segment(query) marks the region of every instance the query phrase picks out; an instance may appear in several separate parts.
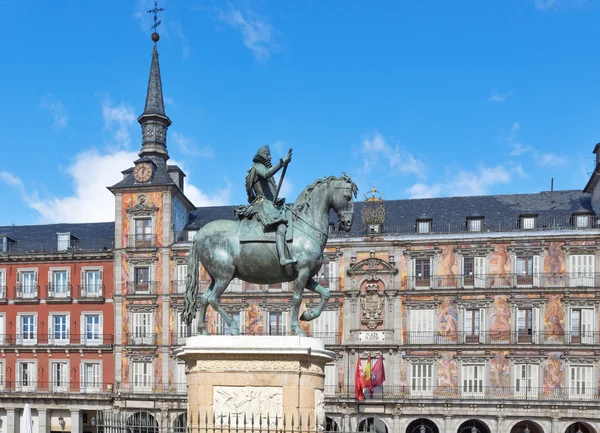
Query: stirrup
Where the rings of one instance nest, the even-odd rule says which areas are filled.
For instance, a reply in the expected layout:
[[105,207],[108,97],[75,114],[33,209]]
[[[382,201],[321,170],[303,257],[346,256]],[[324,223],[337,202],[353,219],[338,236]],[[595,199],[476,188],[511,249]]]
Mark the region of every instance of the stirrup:
[[297,260],[293,258],[288,258],[290,259],[282,259],[280,260],[280,264],[281,266],[285,266],[298,263],[297,262]]

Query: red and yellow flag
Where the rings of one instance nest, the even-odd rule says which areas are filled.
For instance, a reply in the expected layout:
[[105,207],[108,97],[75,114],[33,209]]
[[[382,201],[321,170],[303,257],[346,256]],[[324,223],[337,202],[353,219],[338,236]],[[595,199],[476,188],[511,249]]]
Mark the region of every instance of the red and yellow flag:
[[365,379],[364,381],[365,383],[364,389],[368,388],[369,389],[371,398],[372,398],[373,392],[372,377],[371,358],[369,353],[364,373]]

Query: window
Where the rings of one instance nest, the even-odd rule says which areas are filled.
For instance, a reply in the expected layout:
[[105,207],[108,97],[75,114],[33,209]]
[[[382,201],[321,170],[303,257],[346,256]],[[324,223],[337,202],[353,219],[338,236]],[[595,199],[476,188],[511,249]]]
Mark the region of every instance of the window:
[[424,259],[414,259],[414,270],[415,284],[416,288],[430,288],[431,266],[431,261],[428,257]]
[[6,272],[3,268],[1,271],[0,269],[0,298],[5,298],[6,296]]
[[574,220],[574,226],[577,228],[589,228],[590,226],[590,222],[591,220],[590,215],[575,215],[573,216]]
[[428,309],[424,310],[411,310],[409,313],[410,317],[409,344],[432,344],[434,339],[434,335],[435,311],[432,309]]
[[91,345],[97,345],[102,343],[102,316],[99,314],[84,314],[81,322],[83,327],[82,338],[82,344]]
[[484,386],[485,368],[485,364],[475,364],[471,365],[467,364],[462,366],[462,396],[479,396],[484,395],[485,390]]
[[146,219],[135,219],[135,246],[138,247],[148,246],[152,246],[152,242],[153,238],[152,235],[152,222],[150,218]]
[[228,288],[230,292],[242,292],[243,290],[243,281],[237,278],[234,278],[230,283]]
[[52,391],[59,392],[66,392],[69,390],[68,383],[68,363],[63,361],[56,362],[51,362],[51,383]]
[[38,296],[37,283],[37,271],[19,271],[19,280],[18,295],[23,298],[34,298]]
[[287,320],[288,312],[269,312],[269,320],[268,335],[285,335],[287,332]]
[[36,365],[35,361],[18,361],[16,371],[17,369],[17,390],[21,391],[30,392],[35,391],[36,385],[37,372]]
[[152,312],[134,312],[132,315],[133,328],[133,332],[130,344],[153,344],[154,337],[154,333],[152,321]]
[[181,393],[186,393],[187,389],[186,387],[186,383],[185,363],[180,362],[176,362],[176,368],[175,379],[176,377],[175,390]]
[[5,366],[3,361],[0,361],[0,391],[4,390],[5,386]]
[[82,362],[80,368],[80,386],[81,392],[86,393],[94,393],[101,392],[102,389],[100,373],[101,375],[100,362]]
[[87,269],[82,271],[81,279],[82,283],[81,297],[97,297],[102,296],[103,280],[102,282],[103,273],[101,269]]
[[188,242],[192,242],[197,232],[198,231],[192,230],[188,231],[187,232],[187,240]]
[[[220,314],[217,314],[216,321],[216,333],[219,335],[230,335],[230,328],[226,322]],[[241,311],[243,312],[230,313],[238,327],[239,331],[243,334],[245,331],[245,312]]]
[[429,363],[416,363],[411,365],[411,374],[410,391],[412,396],[429,396],[433,394],[433,365]]
[[416,223],[417,229],[417,233],[430,233],[431,231],[432,220],[430,219],[426,219],[428,220],[417,220]]
[[516,283],[518,287],[532,287],[530,286],[539,287],[539,256],[535,256],[531,257],[516,257]]
[[336,365],[331,363],[325,365],[324,374],[325,372],[324,385],[324,390],[325,396],[335,396],[336,390],[338,369]]
[[8,251],[8,244],[7,237],[5,236],[0,236],[0,253],[7,253]]
[[63,251],[67,250],[71,248],[71,234],[69,233],[59,233],[57,234],[58,238],[58,251]]
[[513,376],[514,388],[515,397],[534,397],[538,395],[539,389],[538,381],[539,375],[539,366],[536,364],[515,364]]
[[32,314],[24,314],[18,315],[17,326],[17,340],[18,344],[31,345],[37,344],[37,324],[36,315]]
[[591,308],[575,308],[570,310],[571,316],[570,324],[571,328],[571,343],[582,344],[594,344],[594,310]]
[[320,316],[311,322],[311,329],[310,336],[323,339],[325,345],[338,344],[338,323],[339,317],[337,311],[327,310],[322,312]]
[[338,271],[338,265],[337,261],[333,260],[332,260],[327,263],[328,281],[329,285],[328,288],[333,291],[338,289],[338,285],[339,276]]
[[55,297],[60,297],[64,298],[70,295],[69,279],[68,270],[55,270],[49,272],[49,281],[50,283],[48,296]]
[[486,257],[463,257],[463,283],[465,287],[473,287],[482,288],[486,287]]
[[483,231],[483,218],[467,218],[467,230],[470,232],[479,232]]
[[517,311],[517,343],[539,343],[539,308],[519,308]]
[[370,224],[368,227],[368,233],[372,235],[379,234],[380,232],[380,227],[382,227],[378,224]]
[[569,256],[569,283],[571,287],[595,287],[595,255],[585,255],[577,254]]
[[150,288],[149,282],[150,276],[150,267],[136,267],[134,270],[135,279],[134,284],[135,282],[135,293],[145,293],[149,292]]
[[529,215],[527,216],[521,216],[520,219],[520,228],[526,230],[531,230],[536,228],[537,216],[535,215]]
[[568,370],[569,375],[568,388],[568,393],[570,397],[575,399],[590,398],[594,396],[595,388],[593,385],[593,367],[585,365],[583,366],[570,366]]
[[6,335],[6,315],[4,314],[0,314],[0,345],[1,345],[5,343]]
[[180,264],[176,265],[175,274],[176,272],[175,285],[175,293],[185,293],[186,283],[188,272],[188,264]]
[[466,309],[464,315],[464,323],[465,343],[474,343],[485,342],[485,309]]
[[69,316],[65,314],[52,314],[49,319],[50,325],[50,334],[51,344],[69,344]]
[[133,365],[133,390],[136,392],[151,392],[153,387],[153,381],[152,383],[153,373],[152,362],[137,361],[132,363]]

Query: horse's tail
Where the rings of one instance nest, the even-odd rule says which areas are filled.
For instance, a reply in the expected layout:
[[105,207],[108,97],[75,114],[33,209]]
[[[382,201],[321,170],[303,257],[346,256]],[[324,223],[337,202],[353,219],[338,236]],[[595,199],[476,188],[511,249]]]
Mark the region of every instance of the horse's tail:
[[198,244],[195,238],[194,238],[188,257],[188,271],[186,281],[186,286],[182,316],[182,319],[189,327],[196,314],[198,294],[199,287],[198,286]]

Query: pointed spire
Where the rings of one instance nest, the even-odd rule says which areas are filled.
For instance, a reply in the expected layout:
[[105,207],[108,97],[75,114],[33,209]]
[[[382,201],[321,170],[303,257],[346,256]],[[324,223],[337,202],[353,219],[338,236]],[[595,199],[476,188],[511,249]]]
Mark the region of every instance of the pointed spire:
[[152,60],[146,98],[145,107],[143,115],[150,114],[154,114],[164,116],[166,117],[164,105],[160,69],[158,55],[157,45],[155,42],[152,56]]

